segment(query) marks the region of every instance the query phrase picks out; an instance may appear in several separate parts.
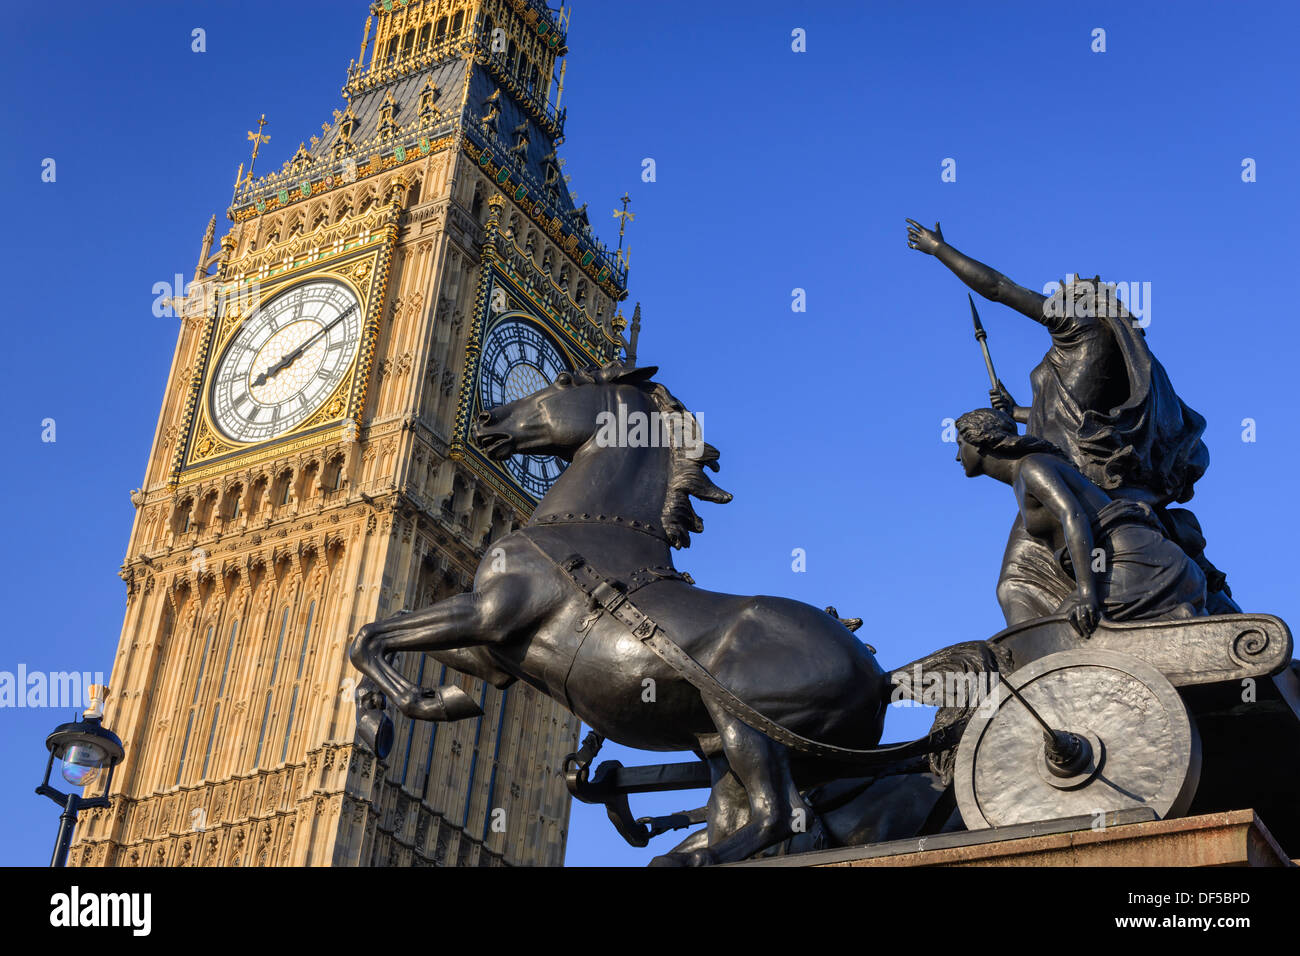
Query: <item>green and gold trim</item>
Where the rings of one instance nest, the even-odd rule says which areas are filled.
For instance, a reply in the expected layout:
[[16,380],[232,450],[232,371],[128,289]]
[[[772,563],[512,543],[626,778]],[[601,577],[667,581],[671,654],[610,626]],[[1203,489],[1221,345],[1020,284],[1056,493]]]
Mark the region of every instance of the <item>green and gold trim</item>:
[[624,300],[629,294],[613,280],[613,272],[597,253],[574,231],[567,230],[559,217],[550,215],[544,203],[530,198],[528,184],[513,181],[509,167],[495,158],[490,148],[482,149],[467,137],[462,142],[462,149],[516,204],[524,212],[607,294],[616,301]]
[[432,140],[426,135],[419,135],[402,142],[377,147],[364,162],[356,160],[356,174],[353,178],[338,172],[323,173],[318,170],[315,176],[282,185],[273,195],[269,194],[254,201],[232,206],[228,216],[237,223],[298,203],[339,187],[352,185],[362,180],[421,160],[452,145],[454,138],[451,134]]
[[[291,451],[337,440],[360,415],[367,397],[397,233],[397,202],[393,202],[377,217],[382,228],[360,231],[357,243],[342,243],[338,251],[285,260],[280,270],[267,269],[264,264],[251,276],[246,270],[260,261],[256,253],[229,264],[225,273],[236,276],[222,288],[217,307],[205,323],[196,363],[197,370],[184,411],[185,442],[179,443],[171,481],[173,485],[193,482],[223,471],[237,469]],[[268,301],[300,284],[327,278],[345,283],[362,304],[365,318],[357,356],[349,372],[330,396],[312,416],[290,431],[267,441],[244,445],[226,439],[216,428],[205,396],[213,367],[226,345],[262,301]],[[257,301],[244,309],[248,289],[255,288]]]
[[604,363],[611,357],[598,343],[545,305],[544,301],[521,276],[516,275],[499,253],[500,244],[506,241],[500,233],[500,215],[506,204],[503,196],[495,194],[488,201],[490,210],[480,262],[480,274],[465,351],[465,360],[449,457],[467,464],[502,497],[528,515],[536,505],[536,500],[513,481],[499,466],[482,455],[469,441],[469,432],[475,408],[483,339],[492,319],[491,299],[495,290],[502,289],[509,295],[500,316],[511,315],[532,322],[554,341],[572,368]]

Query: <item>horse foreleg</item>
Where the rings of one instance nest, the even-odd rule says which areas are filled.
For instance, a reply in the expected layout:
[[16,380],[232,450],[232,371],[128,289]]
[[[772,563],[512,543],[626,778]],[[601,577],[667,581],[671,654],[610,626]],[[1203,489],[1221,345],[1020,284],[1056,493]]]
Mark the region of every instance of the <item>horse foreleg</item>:
[[430,656],[435,660],[465,674],[481,679],[498,689],[504,689],[515,683],[518,678],[499,667],[491,656],[488,648],[483,646],[472,646],[432,652]]
[[744,860],[811,825],[811,810],[802,799],[792,777],[786,748],[706,701],[706,705],[720,735],[725,758],[731,774],[743,789],[748,802],[748,814],[734,805],[736,797],[731,794],[721,795],[716,785],[714,796],[722,796],[715,807],[711,796],[709,847],[682,854],[675,853],[655,859],[652,864],[704,865]]
[[[499,667],[485,646],[468,647],[438,650],[429,654],[434,660],[464,674],[481,679],[498,689],[504,689],[517,682],[517,677]],[[360,686],[361,691],[377,691],[382,694],[396,696],[401,693],[400,686],[403,676],[388,655],[382,655],[378,658],[376,671],[385,679],[383,684],[372,678],[364,678]]]
[[724,755],[720,752],[708,759],[711,775],[711,786],[706,808],[705,846],[718,842],[737,830],[748,822],[750,813],[749,801],[744,787],[728,764]]
[[350,646],[349,655],[354,665],[388,693],[402,712],[413,718],[427,720],[456,720],[481,714],[479,707],[455,684],[433,689],[418,688],[401,674],[388,658],[400,651],[438,652],[466,648],[503,639],[507,609],[518,605],[496,587],[492,592],[473,592],[457,595],[424,609],[363,627]]

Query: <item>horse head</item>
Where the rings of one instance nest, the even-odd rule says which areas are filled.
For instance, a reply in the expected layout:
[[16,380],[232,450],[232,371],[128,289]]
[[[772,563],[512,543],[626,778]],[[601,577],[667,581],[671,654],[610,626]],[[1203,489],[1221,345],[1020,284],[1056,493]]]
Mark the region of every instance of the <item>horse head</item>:
[[640,402],[637,385],[649,380],[658,368],[626,368],[616,362],[601,367],[559,374],[551,384],[532,394],[481,413],[473,429],[473,438],[491,459],[502,461],[516,454],[552,455],[570,463],[580,448],[593,438],[599,426],[602,412],[608,411],[621,399],[626,405]]
[[489,458],[500,461],[517,454],[553,455],[572,465],[546,495],[548,503],[564,505],[554,510],[617,514],[659,521],[670,545],[688,547],[690,531],[702,531],[702,523],[691,506],[690,497],[724,504],[733,497],[713,484],[703,469],[718,470],[718,451],[701,440],[697,418],[660,383],[651,381],[657,367],[627,367],[616,361],[602,366],[562,373],[548,386],[526,397],[480,413],[471,435]]

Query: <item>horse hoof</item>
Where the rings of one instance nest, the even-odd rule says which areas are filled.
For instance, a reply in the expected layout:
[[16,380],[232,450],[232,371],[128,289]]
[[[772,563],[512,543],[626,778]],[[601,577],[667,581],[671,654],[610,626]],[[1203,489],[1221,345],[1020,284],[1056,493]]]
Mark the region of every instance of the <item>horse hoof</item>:
[[481,716],[483,712],[476,702],[456,685],[446,685],[432,690],[427,689],[403,712],[416,719],[438,721],[453,721]]
[[439,695],[447,715],[445,719],[452,720],[481,716],[483,712],[477,703],[458,687],[453,684],[439,689]]

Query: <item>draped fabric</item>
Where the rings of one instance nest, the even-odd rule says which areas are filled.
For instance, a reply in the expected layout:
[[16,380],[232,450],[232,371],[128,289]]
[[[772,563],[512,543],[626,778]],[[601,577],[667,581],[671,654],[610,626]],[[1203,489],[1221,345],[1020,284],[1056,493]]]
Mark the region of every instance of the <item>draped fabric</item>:
[[[1026,431],[1055,443],[1067,453],[1081,472],[1106,491],[1125,486],[1148,489],[1163,500],[1187,501],[1193,496],[1193,485],[1208,468],[1208,450],[1201,439],[1206,420],[1179,399],[1161,363],[1151,353],[1142,330],[1135,327],[1131,317],[1123,309],[1118,317],[1063,318],[1052,331],[1053,347],[1031,376],[1035,392]],[[1068,384],[1072,372],[1077,375],[1081,364],[1093,362],[1100,347],[1110,353],[1109,343],[1100,341],[1103,336],[1112,338],[1128,377],[1128,396],[1120,405],[1112,408],[1083,408]]]
[[[1120,499],[1105,505],[1092,518],[1094,543],[1104,549],[1106,558],[1103,568],[1095,577],[1105,617],[1117,621],[1185,618],[1205,614],[1206,578],[1201,570],[1178,545],[1167,538],[1162,524],[1150,506],[1142,502]],[[1061,549],[1057,557],[1065,574],[1076,577],[1067,549]]]

